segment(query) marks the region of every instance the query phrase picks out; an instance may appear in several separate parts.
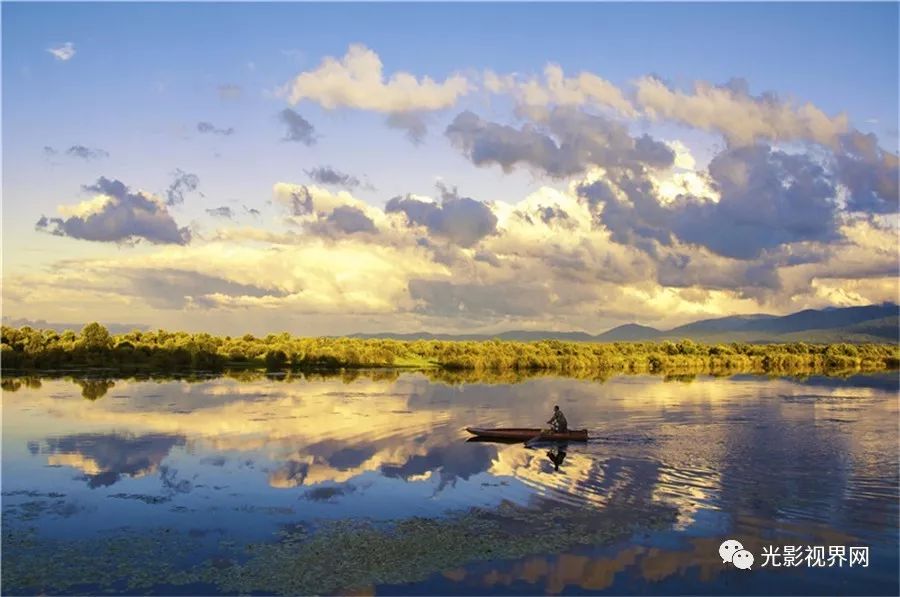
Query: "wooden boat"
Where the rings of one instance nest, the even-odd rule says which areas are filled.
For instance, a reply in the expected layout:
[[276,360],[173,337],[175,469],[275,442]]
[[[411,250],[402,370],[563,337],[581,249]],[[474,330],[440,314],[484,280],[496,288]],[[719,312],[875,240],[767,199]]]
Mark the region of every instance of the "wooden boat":
[[569,430],[563,433],[542,433],[542,430],[537,428],[483,428],[469,427],[465,429],[470,433],[480,438],[491,439],[519,441],[527,441],[538,437],[542,441],[587,441],[588,437],[588,433],[586,429],[576,430]]

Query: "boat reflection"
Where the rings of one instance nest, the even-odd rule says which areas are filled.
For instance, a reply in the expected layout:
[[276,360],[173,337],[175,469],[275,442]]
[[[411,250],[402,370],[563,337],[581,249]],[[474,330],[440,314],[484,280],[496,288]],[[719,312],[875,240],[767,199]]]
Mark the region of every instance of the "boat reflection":
[[559,468],[566,458],[568,445],[565,443],[561,443],[547,451],[546,454],[554,466],[554,471],[559,471]]

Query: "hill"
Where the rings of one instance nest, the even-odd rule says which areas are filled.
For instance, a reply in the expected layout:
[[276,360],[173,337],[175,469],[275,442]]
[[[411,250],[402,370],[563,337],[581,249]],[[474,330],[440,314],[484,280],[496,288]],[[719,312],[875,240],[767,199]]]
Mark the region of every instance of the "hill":
[[652,340],[658,338],[663,333],[655,328],[632,323],[619,326],[601,334],[593,337],[593,341],[605,342],[626,341],[637,341]]
[[742,341],[756,343],[799,341],[822,342],[898,342],[898,306],[893,304],[837,308],[818,310],[806,310],[780,317],[767,315],[740,316],[700,321],[661,333],[660,339],[690,338],[698,341],[715,342]]
[[389,333],[355,334],[351,337],[366,338],[387,338],[405,340],[417,340],[421,339],[474,341],[493,339],[528,341],[547,339],[587,342],[627,342],[689,339],[709,343],[747,342],[752,343],[795,342],[799,341],[828,343],[845,342],[859,343],[868,342],[900,342],[900,307],[892,303],[859,307],[831,308],[819,310],[809,309],[783,316],[760,314],[732,316],[700,320],[667,330],[662,330],[634,323],[622,325],[597,335],[574,331],[567,332],[545,331],[511,331],[494,334],[432,334],[427,332],[404,334]]

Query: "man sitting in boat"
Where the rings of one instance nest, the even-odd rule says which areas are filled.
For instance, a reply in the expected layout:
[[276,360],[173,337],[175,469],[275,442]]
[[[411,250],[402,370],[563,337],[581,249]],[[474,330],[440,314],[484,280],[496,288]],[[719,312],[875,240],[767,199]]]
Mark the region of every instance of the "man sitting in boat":
[[567,421],[565,416],[558,405],[555,405],[553,414],[550,420],[546,421],[550,426],[550,433],[567,433]]

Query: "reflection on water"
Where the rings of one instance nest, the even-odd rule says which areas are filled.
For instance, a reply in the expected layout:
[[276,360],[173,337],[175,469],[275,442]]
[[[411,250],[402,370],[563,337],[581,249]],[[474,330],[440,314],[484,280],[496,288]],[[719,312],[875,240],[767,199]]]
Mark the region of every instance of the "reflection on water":
[[160,464],[174,446],[185,444],[184,437],[161,434],[149,434],[138,436],[111,434],[84,433],[48,438],[42,442],[33,441],[28,443],[29,452],[34,455],[47,454],[47,466],[68,466],[82,471],[90,488],[113,485],[124,475],[134,478],[157,472],[160,468]]
[[547,452],[547,456],[554,466],[554,470],[558,472],[560,467],[563,463],[567,454],[567,443],[561,443],[548,451]]
[[[663,593],[817,593],[838,583],[850,593],[897,593],[898,502],[897,383],[895,375],[797,380],[745,376],[668,381],[655,377],[619,377],[603,382],[544,377],[513,384],[444,384],[417,374],[307,379],[103,380],[5,379],[3,383],[3,516],[7,528],[33,528],[36,536],[56,540],[89,540],[126,529],[139,533],[171,528],[201,542],[191,557],[223,561],[222,546],[275,541],[287,529],[315,529],[328,520],[398,521],[416,517],[439,518],[476,507],[487,513],[510,504],[538,512],[573,507],[601,520],[605,513],[640,512],[652,504],[675,512],[670,524],[609,543],[511,559],[483,557],[406,582],[370,587],[386,593],[633,591]],[[810,569],[738,571],[722,565],[717,544],[731,536],[756,549],[777,543],[870,545],[870,568],[838,571]],[[530,426],[545,419],[554,404],[562,405],[572,425],[591,430],[589,443],[534,446],[466,441],[465,426]]]

